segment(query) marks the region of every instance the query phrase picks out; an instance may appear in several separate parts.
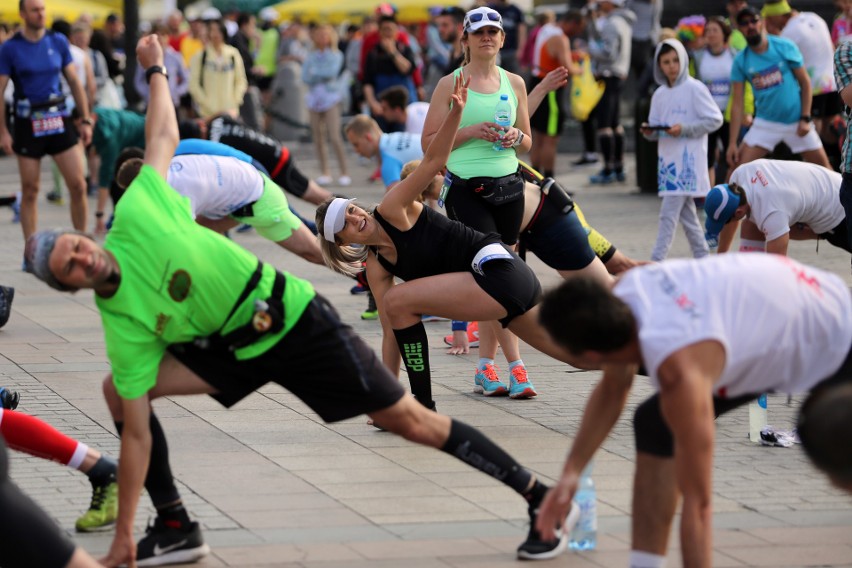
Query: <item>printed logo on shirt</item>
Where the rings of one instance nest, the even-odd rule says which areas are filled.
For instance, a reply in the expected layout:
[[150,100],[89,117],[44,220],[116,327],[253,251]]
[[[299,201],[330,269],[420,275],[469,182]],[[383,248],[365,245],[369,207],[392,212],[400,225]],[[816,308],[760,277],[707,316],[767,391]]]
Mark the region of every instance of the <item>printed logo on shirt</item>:
[[751,82],[754,90],[759,91],[765,90],[780,85],[783,81],[783,75],[778,63],[759,71],[752,73]]
[[182,163],[176,161],[172,161],[169,167],[170,171],[175,172],[175,173],[180,172],[183,168],[183,167]]
[[796,263],[787,257],[779,257],[780,260],[786,264],[793,272],[797,278],[797,282],[810,288],[819,296],[823,296],[819,280],[806,271],[805,267]]
[[158,313],[156,317],[156,321],[155,334],[161,336],[164,332],[167,325],[171,319],[171,316],[162,313]]
[[168,286],[168,291],[171,298],[177,302],[183,302],[187,297],[191,287],[191,278],[188,272],[182,269],[176,271],[172,276]]
[[679,289],[677,285],[665,272],[659,271],[657,274],[658,282],[662,291],[673,300],[673,303],[683,312],[691,318],[695,319],[700,317],[700,313],[696,305],[685,292]]
[[765,175],[761,170],[756,170],[754,175],[750,179],[751,183],[754,184],[758,182],[764,187],[768,187],[768,180]]

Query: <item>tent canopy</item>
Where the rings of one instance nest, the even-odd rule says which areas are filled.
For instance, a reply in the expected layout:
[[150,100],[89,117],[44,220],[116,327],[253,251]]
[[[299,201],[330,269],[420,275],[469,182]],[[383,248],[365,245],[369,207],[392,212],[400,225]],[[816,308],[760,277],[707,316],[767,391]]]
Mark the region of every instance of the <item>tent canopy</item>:
[[[55,20],[60,19],[70,22],[77,20],[82,13],[92,15],[95,26],[102,26],[107,16],[116,10],[106,4],[89,0],[64,0],[51,2],[47,10],[48,27]],[[21,22],[18,7],[18,0],[0,0],[0,20],[9,23]]]
[[[338,24],[344,21],[360,21],[367,15],[372,14],[377,5],[377,0],[329,0],[323,3],[316,0],[288,0],[272,6],[278,13],[282,21],[290,20],[297,17],[303,21],[324,22]],[[429,21],[429,8],[443,5],[440,0],[397,0],[392,3],[399,9],[398,19],[404,23],[415,23]]]

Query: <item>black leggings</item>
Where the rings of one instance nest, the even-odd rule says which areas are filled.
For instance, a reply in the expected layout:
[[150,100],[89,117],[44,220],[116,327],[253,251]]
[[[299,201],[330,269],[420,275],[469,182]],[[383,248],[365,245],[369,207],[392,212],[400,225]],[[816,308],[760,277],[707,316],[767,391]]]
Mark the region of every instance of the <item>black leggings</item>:
[[28,568],[33,567],[46,568],[63,567],[68,564],[75,550],[75,546],[46,514],[8,478],[8,453],[4,440],[0,436],[0,516],[0,566],[7,568]]

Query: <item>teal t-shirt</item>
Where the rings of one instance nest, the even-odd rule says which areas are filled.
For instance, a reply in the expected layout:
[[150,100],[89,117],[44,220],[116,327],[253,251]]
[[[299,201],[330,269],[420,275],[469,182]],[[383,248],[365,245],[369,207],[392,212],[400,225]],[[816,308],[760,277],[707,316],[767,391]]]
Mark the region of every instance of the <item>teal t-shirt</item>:
[[[508,148],[501,151],[494,151],[492,143],[478,138],[469,140],[460,145],[451,152],[447,165],[448,170],[454,175],[463,179],[478,177],[502,177],[516,172],[518,168],[518,161],[515,148]],[[518,101],[509,79],[504,70],[498,66],[501,80],[499,89],[494,93],[487,94],[479,93],[469,89],[467,101],[462,113],[460,128],[484,122],[494,122],[496,108],[502,94],[508,94],[511,108],[511,123],[515,125]],[[454,78],[460,71],[455,70]]]
[[98,175],[99,187],[108,188],[112,181],[116,160],[123,149],[132,146],[145,148],[145,116],[131,111],[110,109],[101,107],[95,107],[94,111],[97,116],[97,122],[93,131],[92,142],[101,159]]
[[[249,321],[253,314],[255,299],[265,300],[270,296],[275,272],[272,266],[265,264],[260,282],[227,322],[227,317],[256,268],[259,259],[228,239],[196,224],[192,216],[188,199],[180,195],[152,168],[145,165],[116,207],[114,224],[105,241],[104,248],[115,256],[121,271],[121,282],[115,295],[109,298],[96,297],[96,303],[101,313],[107,350],[117,391],[123,398],[134,399],[144,395],[155,385],[158,368],[167,347],[172,344],[188,342],[220,331],[225,334]],[[262,354],[278,342],[296,323],[315,294],[312,284],[285,273],[286,285],[284,294],[285,320],[283,331],[269,335],[235,352],[237,359],[248,359]]]

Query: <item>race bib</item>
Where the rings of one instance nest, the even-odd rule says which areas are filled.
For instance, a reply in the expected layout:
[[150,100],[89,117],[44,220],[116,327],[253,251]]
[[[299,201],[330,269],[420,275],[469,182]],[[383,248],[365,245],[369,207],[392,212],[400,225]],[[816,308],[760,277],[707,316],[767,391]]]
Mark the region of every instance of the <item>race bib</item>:
[[724,79],[719,80],[715,80],[709,81],[705,83],[707,86],[712,96],[717,97],[725,97],[730,94],[731,88],[730,80]]
[[496,243],[492,243],[480,249],[475,256],[471,264],[473,270],[479,274],[484,276],[482,269],[482,265],[491,260],[498,259],[507,259],[511,260],[514,257],[500,244]]
[[51,135],[64,133],[65,129],[62,110],[52,110],[50,111],[32,111],[31,118],[32,128],[34,137],[42,137]]
[[755,91],[760,91],[774,87],[781,84],[783,81],[783,75],[779,65],[775,64],[767,68],[752,74],[751,81],[753,87]]

